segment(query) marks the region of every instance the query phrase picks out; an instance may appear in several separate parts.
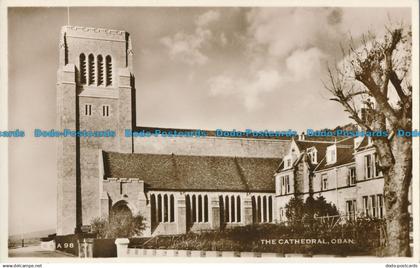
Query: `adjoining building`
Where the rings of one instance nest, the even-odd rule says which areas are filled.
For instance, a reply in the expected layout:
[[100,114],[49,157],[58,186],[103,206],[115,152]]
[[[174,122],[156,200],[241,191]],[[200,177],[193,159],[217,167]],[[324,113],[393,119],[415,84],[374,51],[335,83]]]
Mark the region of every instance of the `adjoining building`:
[[144,236],[163,234],[179,234],[191,231],[225,228],[256,223],[273,223],[285,221],[285,205],[292,196],[322,195],[350,219],[358,213],[384,218],[383,179],[376,165],[375,151],[367,139],[346,139],[338,141],[305,140],[303,136],[299,138],[276,137],[270,138],[218,137],[212,135],[201,137],[168,137],[156,136],[145,138],[125,136],[125,130],[137,131],[152,128],[136,127],[136,93],[132,62],[133,54],[130,36],[127,32],[86,27],[64,26],[61,32],[57,90],[58,128],[74,130],[114,130],[117,135],[113,137],[69,137],[60,139],[58,143],[57,184],[58,188],[57,235],[63,235],[88,230],[92,220],[98,217],[109,217],[113,211],[123,210],[134,215],[139,213],[145,218],[146,226]]

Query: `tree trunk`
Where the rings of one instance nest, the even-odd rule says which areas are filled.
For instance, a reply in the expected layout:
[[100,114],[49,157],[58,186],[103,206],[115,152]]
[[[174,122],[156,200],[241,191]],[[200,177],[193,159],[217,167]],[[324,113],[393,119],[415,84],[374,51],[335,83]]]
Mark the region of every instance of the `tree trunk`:
[[384,188],[384,195],[386,211],[387,246],[384,253],[388,256],[411,256],[409,235],[410,229],[410,216],[408,210],[409,201],[408,196],[409,189],[412,176],[412,142],[411,138],[401,137],[394,137],[391,143],[394,164],[389,167],[384,173],[384,179],[385,183]]

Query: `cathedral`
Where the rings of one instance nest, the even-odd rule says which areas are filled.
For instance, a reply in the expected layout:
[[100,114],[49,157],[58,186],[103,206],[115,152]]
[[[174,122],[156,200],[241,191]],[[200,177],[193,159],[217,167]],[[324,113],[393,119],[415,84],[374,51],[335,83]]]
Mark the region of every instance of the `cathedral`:
[[143,236],[152,236],[162,234],[181,234],[189,231],[212,230],[250,224],[286,222],[285,207],[292,196],[322,196],[336,205],[344,219],[350,220],[358,215],[384,217],[383,178],[377,167],[374,149],[369,138],[359,139],[326,140],[310,139],[302,135],[298,137],[247,138],[241,137],[219,137],[210,131],[209,135],[201,137],[135,137],[125,135],[126,130],[137,131],[157,129],[136,125],[136,98],[135,77],[132,70],[133,52],[128,32],[87,27],[65,26],[61,30],[59,50],[59,66],[57,76],[57,129],[84,130],[113,130],[117,134],[113,137],[67,137],[59,140],[57,151],[57,185],[58,189],[57,234],[64,235],[88,230],[93,219],[100,217],[108,218],[114,210],[124,209],[135,215],[143,215],[146,225]]

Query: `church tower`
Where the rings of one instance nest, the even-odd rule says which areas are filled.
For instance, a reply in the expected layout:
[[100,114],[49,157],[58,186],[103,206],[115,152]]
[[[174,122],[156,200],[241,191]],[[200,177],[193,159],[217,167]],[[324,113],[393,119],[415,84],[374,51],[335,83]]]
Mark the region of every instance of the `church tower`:
[[100,216],[100,209],[99,182],[104,174],[100,174],[102,162],[102,150],[129,153],[133,153],[133,140],[124,136],[125,129],[133,129],[135,122],[135,100],[134,77],[132,73],[132,52],[130,36],[127,32],[122,31],[85,27],[65,26],[61,29],[59,52],[59,66],[57,76],[57,127],[59,131],[69,130],[74,131],[115,131],[115,137],[63,137],[59,139],[57,156],[58,162],[57,168],[58,173],[57,234],[62,235],[78,232],[83,225],[89,225],[92,219]]

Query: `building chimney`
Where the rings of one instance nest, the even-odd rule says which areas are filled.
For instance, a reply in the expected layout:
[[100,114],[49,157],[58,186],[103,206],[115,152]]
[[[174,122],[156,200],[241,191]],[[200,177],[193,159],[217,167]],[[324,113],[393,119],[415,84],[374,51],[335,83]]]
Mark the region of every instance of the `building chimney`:
[[298,137],[299,142],[300,141],[304,141],[305,139],[305,135],[303,131]]

